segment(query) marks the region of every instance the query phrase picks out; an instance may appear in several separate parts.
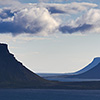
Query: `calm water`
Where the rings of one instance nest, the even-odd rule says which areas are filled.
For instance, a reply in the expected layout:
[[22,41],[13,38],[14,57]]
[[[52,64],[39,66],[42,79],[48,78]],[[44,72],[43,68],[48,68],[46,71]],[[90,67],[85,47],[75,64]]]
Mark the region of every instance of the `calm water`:
[[21,89],[23,90],[19,89],[15,89],[9,90],[10,89],[6,90],[0,90],[0,100],[100,100],[100,90],[44,90],[28,89]]

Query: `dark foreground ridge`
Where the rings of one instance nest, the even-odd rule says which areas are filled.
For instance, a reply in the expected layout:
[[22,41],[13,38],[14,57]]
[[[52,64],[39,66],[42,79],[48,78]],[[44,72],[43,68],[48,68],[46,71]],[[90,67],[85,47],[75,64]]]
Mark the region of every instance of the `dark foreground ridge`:
[[20,87],[27,88],[32,87],[34,88],[43,86],[49,82],[47,81],[34,73],[28,69],[24,66],[23,65],[22,63],[16,60],[13,54],[9,53],[8,46],[7,44],[0,44],[0,87],[3,88],[7,88],[16,87],[14,88]]
[[100,89],[100,84],[99,80],[98,82],[62,82],[52,81],[48,81],[42,78],[28,69],[20,62],[15,59],[14,55],[9,52],[7,44],[1,44],[0,42],[0,88],[27,88],[44,89]]

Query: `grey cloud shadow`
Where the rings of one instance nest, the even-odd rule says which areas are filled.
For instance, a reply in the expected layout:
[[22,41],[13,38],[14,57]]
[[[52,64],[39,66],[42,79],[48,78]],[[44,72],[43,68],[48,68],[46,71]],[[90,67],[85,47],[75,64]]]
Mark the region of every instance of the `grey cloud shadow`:
[[14,16],[14,15],[13,11],[12,13],[10,9],[4,9],[0,12],[0,16],[2,19],[6,19],[6,18]]
[[88,24],[85,24],[81,25],[77,26],[79,27],[74,27],[74,28],[70,26],[64,25],[66,26],[61,26],[59,27],[59,31],[60,31],[65,34],[68,33],[73,34],[71,33],[78,32],[82,32],[87,31],[93,28],[93,25]]

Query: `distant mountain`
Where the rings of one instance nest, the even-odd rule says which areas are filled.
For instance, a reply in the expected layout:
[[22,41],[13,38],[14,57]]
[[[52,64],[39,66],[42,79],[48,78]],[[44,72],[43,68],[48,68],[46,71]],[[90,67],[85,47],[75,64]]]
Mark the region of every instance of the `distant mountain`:
[[69,82],[82,81],[100,81],[100,57],[95,57],[97,58],[94,58],[92,62],[88,65],[82,69],[78,71],[73,73],[64,74],[60,75],[62,74],[51,76],[46,76],[48,77],[44,76],[45,79],[49,80],[53,80],[67,82],[71,81]]
[[71,75],[65,76],[63,77],[72,78],[79,78],[83,79],[81,78],[88,79],[100,79],[100,62],[99,64],[90,69],[91,70],[86,71],[83,73],[75,75]]
[[100,79],[100,57],[96,57],[98,58],[94,58],[94,59],[89,65],[82,69],[78,71],[71,75],[66,75],[63,77],[72,78],[79,78],[83,79],[81,78],[88,79]]
[[97,58],[94,58],[92,62],[82,69],[78,71],[73,73],[69,73],[69,75],[74,75],[81,74],[87,71],[88,71],[100,63],[100,57],[95,57]]
[[25,87],[29,88],[27,87],[39,87],[43,86],[49,82],[47,81],[34,73],[25,67],[21,62],[17,61],[13,54],[12,54],[9,52],[7,44],[0,44],[0,88],[4,88],[9,87],[7,88],[15,87],[13,88],[22,87],[24,88]]

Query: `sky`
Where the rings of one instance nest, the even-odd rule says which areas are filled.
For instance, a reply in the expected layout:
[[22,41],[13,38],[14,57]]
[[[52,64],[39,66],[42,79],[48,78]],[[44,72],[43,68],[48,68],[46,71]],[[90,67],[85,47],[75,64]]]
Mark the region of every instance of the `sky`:
[[100,40],[100,4],[99,0],[0,0],[0,42],[8,44],[8,47],[11,53],[13,53],[17,60],[21,62],[28,68],[33,71],[37,73],[68,73],[77,71],[83,68],[88,64],[96,57],[100,57],[100,44],[99,46]]

